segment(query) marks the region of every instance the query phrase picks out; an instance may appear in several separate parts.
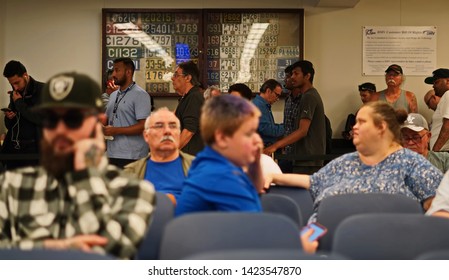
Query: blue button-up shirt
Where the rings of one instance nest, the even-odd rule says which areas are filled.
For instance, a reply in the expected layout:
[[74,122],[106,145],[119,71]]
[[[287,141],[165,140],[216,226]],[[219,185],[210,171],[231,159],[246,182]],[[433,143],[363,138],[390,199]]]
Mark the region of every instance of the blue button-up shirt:
[[278,138],[284,135],[284,124],[275,124],[273,116],[271,109],[271,105],[264,99],[258,94],[252,101],[256,107],[258,107],[261,112],[261,115],[258,128],[258,132],[263,140],[265,147],[270,145],[277,141]]

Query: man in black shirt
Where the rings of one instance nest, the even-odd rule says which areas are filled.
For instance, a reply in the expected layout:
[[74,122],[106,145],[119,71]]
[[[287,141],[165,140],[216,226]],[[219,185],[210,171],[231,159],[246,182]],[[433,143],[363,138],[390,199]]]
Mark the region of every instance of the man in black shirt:
[[180,149],[184,152],[193,155],[195,155],[204,148],[204,144],[201,138],[199,126],[199,121],[201,113],[201,109],[204,102],[204,98],[199,87],[199,70],[196,64],[192,61],[183,62],[178,65],[172,77],[173,86],[175,90],[181,97],[181,98],[174,114],[179,118],[181,124]]
[[12,87],[12,91],[8,92],[10,96],[10,102],[7,109],[3,109],[5,116],[4,120],[7,131],[6,137],[3,144],[1,153],[5,155],[17,155],[28,154],[30,159],[12,159],[4,161],[7,169],[11,169],[23,166],[36,165],[38,162],[37,156],[39,149],[39,141],[41,137],[41,118],[38,114],[30,109],[38,104],[40,94],[44,84],[35,80],[29,76],[25,67],[21,62],[12,60],[7,63],[4,68],[3,75],[8,81]]

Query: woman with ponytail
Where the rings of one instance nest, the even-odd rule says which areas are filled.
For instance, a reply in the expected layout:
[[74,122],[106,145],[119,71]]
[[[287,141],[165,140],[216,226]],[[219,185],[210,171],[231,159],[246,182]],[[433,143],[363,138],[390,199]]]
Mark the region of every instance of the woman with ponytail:
[[408,116],[404,110],[396,110],[385,102],[371,102],[364,105],[359,111],[356,118],[356,123],[353,129],[354,133],[353,142],[356,148],[356,152],[346,154],[332,161],[312,175],[294,174],[268,174],[265,179],[265,188],[270,187],[270,183],[295,187],[305,188],[309,190],[314,201],[314,214],[309,221],[314,221],[316,213],[320,203],[324,198],[336,195],[354,193],[383,193],[402,194],[412,198],[422,203],[424,209],[428,209],[435,195],[435,191],[442,178],[442,173],[422,156],[401,146],[401,136],[400,132],[401,126]]

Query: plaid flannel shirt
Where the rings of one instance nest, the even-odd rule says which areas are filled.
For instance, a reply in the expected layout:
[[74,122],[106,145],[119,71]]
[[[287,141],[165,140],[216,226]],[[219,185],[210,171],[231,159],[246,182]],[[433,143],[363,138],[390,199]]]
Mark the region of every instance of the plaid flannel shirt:
[[126,175],[116,167],[109,165],[107,159],[103,157],[99,167],[67,173],[64,180],[59,181],[48,175],[43,167],[29,167],[7,172],[0,175],[0,247],[5,248],[17,247],[21,249],[29,249],[43,247],[44,239],[62,239],[84,234],[96,234],[108,238],[108,243],[103,247],[93,247],[94,251],[110,254],[122,258],[130,258],[134,256],[144,235],[154,209],[154,188],[152,184]]

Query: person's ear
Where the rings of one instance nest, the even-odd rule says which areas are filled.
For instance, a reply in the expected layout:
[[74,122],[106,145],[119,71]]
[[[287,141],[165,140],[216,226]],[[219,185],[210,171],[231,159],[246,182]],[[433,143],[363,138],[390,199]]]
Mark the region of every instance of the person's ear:
[[226,149],[228,146],[228,141],[229,137],[226,135],[220,130],[215,130],[214,134],[215,142],[216,146],[221,149]]

